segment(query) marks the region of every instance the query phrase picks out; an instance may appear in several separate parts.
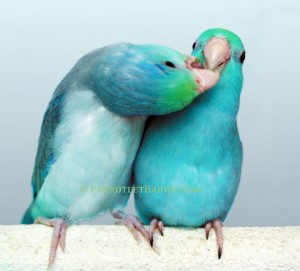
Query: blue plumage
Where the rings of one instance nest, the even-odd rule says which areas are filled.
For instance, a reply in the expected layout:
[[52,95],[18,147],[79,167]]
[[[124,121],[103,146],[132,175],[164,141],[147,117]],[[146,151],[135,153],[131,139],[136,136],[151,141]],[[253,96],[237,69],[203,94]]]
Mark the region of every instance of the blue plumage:
[[[59,242],[63,248],[66,225],[76,223],[82,220],[89,219],[106,212],[110,212],[141,231],[145,235],[145,231],[138,220],[131,221],[123,211],[129,196],[128,191],[114,192],[84,192],[86,188],[97,186],[116,187],[127,187],[131,185],[132,165],[141,140],[147,115],[154,114],[160,115],[179,110],[188,104],[199,94],[197,74],[186,60],[195,61],[195,57],[188,57],[168,48],[157,45],[136,45],[125,43],[120,43],[96,50],[81,58],[58,86],[44,116],[32,179],[33,201],[24,216],[22,223],[29,224],[35,221],[44,224],[54,226],[54,236],[51,247],[50,264],[54,261],[56,250]],[[167,62],[172,63],[176,68],[167,66]]]
[[213,88],[194,100],[192,104],[180,111],[169,115],[151,118],[137,156],[134,168],[135,186],[140,187],[150,186],[150,190],[154,187],[179,189],[179,191],[148,192],[135,193],[135,199],[136,209],[142,221],[146,224],[150,224],[154,221],[160,221],[169,226],[195,227],[204,226],[217,220],[224,221],[232,204],[237,191],[241,175],[242,159],[242,146],[239,136],[236,120],[243,80],[241,62],[237,56],[244,52],[243,44],[237,36],[228,31],[220,29],[212,29],[203,33],[197,41],[193,54],[197,56],[204,62],[204,66],[221,73],[220,80]]

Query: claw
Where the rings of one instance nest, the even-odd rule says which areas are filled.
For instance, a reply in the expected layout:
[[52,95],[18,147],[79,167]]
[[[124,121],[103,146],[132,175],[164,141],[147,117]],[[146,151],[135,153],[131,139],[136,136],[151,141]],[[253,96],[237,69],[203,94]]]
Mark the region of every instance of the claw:
[[153,235],[151,233],[150,238],[150,246],[153,247]]
[[222,248],[220,246],[218,249],[218,259],[220,259],[222,254]]

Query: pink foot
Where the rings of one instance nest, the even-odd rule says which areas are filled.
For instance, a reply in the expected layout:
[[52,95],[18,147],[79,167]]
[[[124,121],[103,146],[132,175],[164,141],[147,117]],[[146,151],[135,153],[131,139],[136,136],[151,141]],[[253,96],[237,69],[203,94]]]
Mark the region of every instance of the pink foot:
[[66,230],[68,226],[68,225],[63,219],[57,218],[49,219],[41,217],[39,217],[35,220],[34,224],[42,224],[44,225],[53,227],[53,233],[49,258],[49,268],[55,261],[58,245],[62,248],[63,252],[65,248],[65,242]]
[[125,225],[132,234],[134,238],[138,241],[140,239],[139,237],[139,233],[148,241],[150,238],[149,234],[143,225],[140,219],[137,217],[133,215],[127,214],[121,211],[116,211],[112,213],[113,217],[121,220],[121,224]]
[[150,223],[149,228],[150,244],[152,248],[153,246],[153,238],[155,230],[158,229],[161,235],[163,236],[163,232],[164,226],[163,222],[157,219],[153,219]]
[[218,258],[220,259],[222,254],[223,242],[223,233],[222,229],[223,225],[222,221],[220,219],[216,219],[210,222],[206,223],[205,227],[206,235],[206,239],[208,240],[210,230],[213,228],[216,234],[218,249]]

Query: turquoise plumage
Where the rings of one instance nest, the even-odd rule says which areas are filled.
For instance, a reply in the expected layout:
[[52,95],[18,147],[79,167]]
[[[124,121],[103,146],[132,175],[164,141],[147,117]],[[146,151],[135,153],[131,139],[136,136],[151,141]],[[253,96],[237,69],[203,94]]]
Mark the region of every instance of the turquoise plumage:
[[238,112],[240,95],[243,81],[242,66],[245,56],[244,47],[239,37],[229,31],[221,29],[211,29],[203,33],[194,45],[193,55],[199,57],[204,64],[204,67],[222,73],[219,82],[211,89],[193,101],[191,105],[180,111],[169,115],[151,118],[146,131],[134,165],[135,186],[148,188],[135,194],[135,204],[139,216],[145,224],[150,224],[151,243],[153,240],[153,233],[157,226],[161,232],[163,225],[183,227],[193,227],[206,226],[207,234],[213,226],[217,233],[220,258],[222,247],[222,236],[221,227],[232,205],[240,181],[242,162],[242,146],[239,136],[236,118]]
[[58,244],[64,249],[65,233],[68,225],[108,212],[112,213],[131,229],[137,228],[147,239],[148,234],[138,219],[123,212],[129,196],[128,190],[119,192],[83,192],[81,188],[102,187],[127,187],[131,185],[132,165],[141,140],[147,115],[154,114],[158,115],[173,112],[181,109],[192,101],[200,92],[206,90],[199,82],[209,78],[209,74],[193,69],[191,64],[196,58],[186,56],[168,48],[157,45],[135,45],[127,43],[121,43],[101,48],[92,52],[81,58],[58,86],[44,116],[32,179],[33,201],[24,216],[22,223],[28,224],[33,222],[40,223],[54,227],[49,264],[53,264]]

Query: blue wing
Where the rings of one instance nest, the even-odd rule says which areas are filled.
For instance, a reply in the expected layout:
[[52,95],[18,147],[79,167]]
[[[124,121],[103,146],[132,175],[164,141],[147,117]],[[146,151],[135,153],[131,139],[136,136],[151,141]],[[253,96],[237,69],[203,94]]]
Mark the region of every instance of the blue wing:
[[56,95],[56,93],[54,94],[52,99],[48,106],[44,116],[43,121],[41,128],[38,146],[32,178],[32,186],[33,198],[35,198],[39,192],[42,187],[46,177],[47,176],[52,165],[55,161],[55,157],[52,150],[54,134],[57,127],[60,121],[62,112],[63,102],[65,92],[61,92]]

